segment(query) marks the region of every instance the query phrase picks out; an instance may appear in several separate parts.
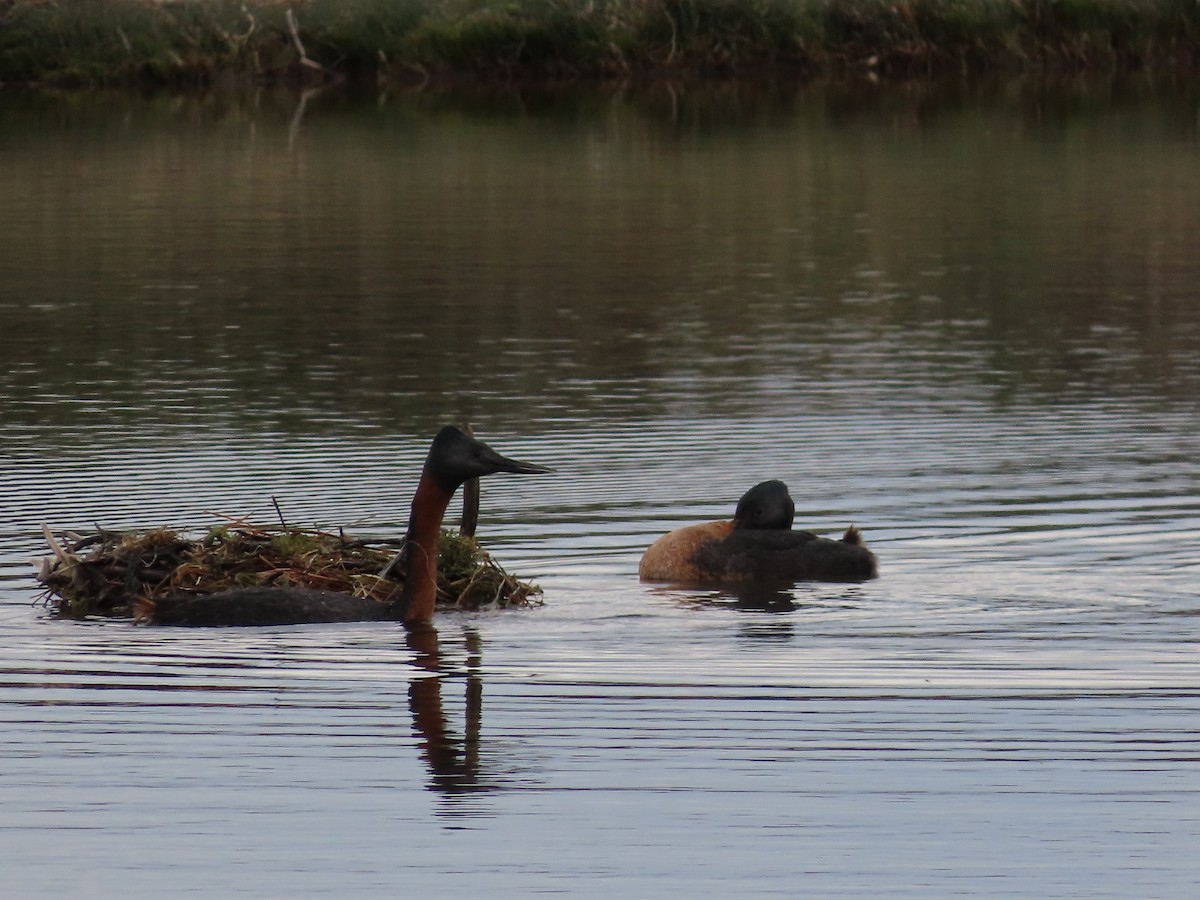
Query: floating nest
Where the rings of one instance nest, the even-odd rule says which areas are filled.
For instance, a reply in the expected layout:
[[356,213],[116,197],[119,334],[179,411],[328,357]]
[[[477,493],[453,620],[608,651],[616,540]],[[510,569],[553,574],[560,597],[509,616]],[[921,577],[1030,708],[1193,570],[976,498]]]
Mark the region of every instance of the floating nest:
[[[296,587],[339,592],[384,603],[400,600],[403,589],[402,577],[386,573],[403,541],[350,539],[340,534],[289,527],[216,527],[196,541],[166,528],[142,533],[103,531],[84,536],[71,534],[58,538],[44,529],[54,555],[42,561],[39,580],[45,587],[41,600],[58,616],[75,620],[94,616],[139,618],[139,609],[153,608],[153,601],[168,597],[204,595],[231,589],[265,586]],[[470,609],[539,606],[541,589],[510,576],[470,537],[443,530],[439,544],[438,609]]]

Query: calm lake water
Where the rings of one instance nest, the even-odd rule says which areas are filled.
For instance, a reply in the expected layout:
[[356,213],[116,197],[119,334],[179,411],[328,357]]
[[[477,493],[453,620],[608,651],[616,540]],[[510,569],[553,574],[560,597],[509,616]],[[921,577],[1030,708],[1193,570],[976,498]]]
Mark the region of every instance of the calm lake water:
[[[0,881],[13,896],[419,895],[1194,897],[1200,882],[1200,96],[1194,87],[1095,84],[964,89],[651,91],[642,95],[346,96],[340,94],[149,97],[0,93]],[[40,528],[207,528],[223,514],[273,522],[272,496],[292,522],[398,536],[431,433],[449,421],[468,421],[500,451],[555,467],[555,475],[486,479],[479,535],[508,569],[541,583],[546,605],[530,611],[441,615],[435,641],[380,623],[259,629],[171,630],[47,619],[28,560],[46,554]],[[785,479],[798,503],[797,525],[829,533],[857,523],[880,558],[881,579],[861,586],[803,584],[767,598],[639,584],[636,562],[652,538],[682,523],[727,517],[744,489],[763,478]]]

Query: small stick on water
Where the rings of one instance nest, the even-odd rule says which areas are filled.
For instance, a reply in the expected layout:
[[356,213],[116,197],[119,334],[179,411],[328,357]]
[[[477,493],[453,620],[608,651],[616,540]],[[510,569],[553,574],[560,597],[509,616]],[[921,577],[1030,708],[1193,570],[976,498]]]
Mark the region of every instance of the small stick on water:
[[287,531],[288,526],[283,515],[279,504],[276,497],[272,494],[271,500],[280,522],[283,528]]

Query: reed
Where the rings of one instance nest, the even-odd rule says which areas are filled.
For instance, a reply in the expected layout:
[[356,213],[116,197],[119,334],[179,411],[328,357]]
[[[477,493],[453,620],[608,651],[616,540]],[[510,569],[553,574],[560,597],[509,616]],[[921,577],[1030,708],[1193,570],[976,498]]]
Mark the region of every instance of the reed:
[[298,0],[289,4],[271,0],[0,0],[0,81],[76,83],[210,83],[224,79],[539,80],[581,78],[728,76],[867,68],[880,74],[950,71],[982,72],[1042,68],[1077,70],[1196,65],[1200,60],[1200,5],[1193,0]]

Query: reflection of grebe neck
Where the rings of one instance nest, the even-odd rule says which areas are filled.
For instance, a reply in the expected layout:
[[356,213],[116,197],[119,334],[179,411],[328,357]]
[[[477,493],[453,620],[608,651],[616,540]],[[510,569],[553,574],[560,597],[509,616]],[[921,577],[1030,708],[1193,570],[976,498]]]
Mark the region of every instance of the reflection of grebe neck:
[[479,748],[482,718],[482,682],[474,667],[478,665],[478,636],[469,632],[467,636],[468,649],[471,653],[467,665],[464,732],[462,737],[457,736],[449,724],[443,704],[442,689],[446,668],[442,663],[437,631],[431,625],[423,624],[407,630],[407,645],[415,655],[413,662],[420,671],[411,678],[409,686],[409,705],[422,756],[428,767],[432,780],[429,787],[441,793],[452,794],[487,790],[479,784]]
[[435,778],[444,771],[448,764],[453,767],[453,751],[448,749],[450,743],[448,724],[444,713],[441,695],[441,663],[437,631],[430,624],[408,629],[407,640],[408,646],[416,654],[415,665],[429,674],[415,673],[409,684],[409,702],[414,728],[419,737],[422,752],[431,773]]
[[441,674],[441,657],[438,631],[431,623],[420,627],[408,629],[406,633],[406,642],[408,647],[415,655],[413,662],[415,666],[434,675]]

